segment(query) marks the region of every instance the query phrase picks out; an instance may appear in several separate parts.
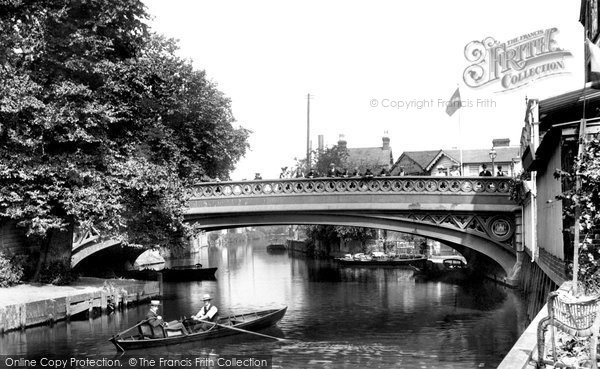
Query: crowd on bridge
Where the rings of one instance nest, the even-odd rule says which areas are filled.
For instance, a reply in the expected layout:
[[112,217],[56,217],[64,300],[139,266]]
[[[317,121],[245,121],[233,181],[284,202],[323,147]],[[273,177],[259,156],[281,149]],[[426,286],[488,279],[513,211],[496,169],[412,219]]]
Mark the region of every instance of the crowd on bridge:
[[[391,175],[389,170],[383,167],[377,174],[369,168],[368,168],[362,173],[357,166],[351,171],[345,168],[336,167],[335,163],[331,163],[326,173],[320,172],[313,168],[312,168],[307,171],[302,170],[301,168],[297,168],[294,172],[290,172],[287,167],[283,167],[279,179],[290,178],[327,178],[325,177],[334,178],[358,178],[369,179],[377,177],[385,177]],[[261,179],[258,173],[254,180]],[[399,175],[404,175],[403,170]]]
[[[281,167],[280,179],[303,178],[313,179],[314,178],[352,178],[371,179],[377,177],[386,177],[391,176],[391,172],[386,168],[382,168],[377,174],[368,167],[363,173],[356,166],[351,172],[346,168],[337,167],[334,163],[331,163],[326,173],[322,173],[313,168],[306,171],[297,167],[295,171],[291,171],[286,167]],[[448,170],[444,170],[440,167],[436,176],[460,176],[460,170],[457,165]],[[488,169],[486,164],[482,164],[482,170],[478,176],[493,176],[492,172]],[[220,182],[218,178],[212,179],[204,174],[200,181],[203,182]],[[501,166],[498,166],[496,176],[505,176]],[[257,171],[253,180],[263,180],[262,175]],[[399,172],[394,176],[405,176],[404,168],[400,168]]]

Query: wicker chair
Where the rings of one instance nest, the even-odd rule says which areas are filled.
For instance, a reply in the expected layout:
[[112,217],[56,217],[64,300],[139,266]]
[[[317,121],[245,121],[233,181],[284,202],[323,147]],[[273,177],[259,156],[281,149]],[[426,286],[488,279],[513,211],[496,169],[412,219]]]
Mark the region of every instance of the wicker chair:
[[[558,292],[551,292],[548,297],[547,303],[548,309],[548,316],[544,318],[539,322],[537,331],[538,337],[538,357],[537,364],[538,368],[544,368],[546,364],[557,366],[562,366],[558,363],[557,365],[556,344],[554,338],[554,328],[576,337],[590,337],[590,352],[591,368],[597,369],[596,359],[597,347],[597,338],[600,325],[600,296],[586,301],[576,302],[564,301]],[[545,348],[545,333],[549,325],[551,326],[552,348],[552,360],[544,360]]]

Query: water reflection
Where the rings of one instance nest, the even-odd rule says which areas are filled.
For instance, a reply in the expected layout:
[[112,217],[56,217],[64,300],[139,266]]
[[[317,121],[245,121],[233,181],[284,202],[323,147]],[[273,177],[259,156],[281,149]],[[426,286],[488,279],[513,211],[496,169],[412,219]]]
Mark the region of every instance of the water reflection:
[[[206,248],[186,260],[171,260],[169,266],[200,263],[207,267],[218,267],[216,280],[182,283],[165,283],[161,314],[168,319],[194,314],[202,306],[201,295],[209,292],[222,314],[239,313],[288,305],[288,312],[282,321],[267,333],[292,339],[285,343],[246,335],[143,351],[139,355],[183,353],[198,355],[241,355],[272,354],[276,365],[286,368],[305,367],[409,367],[464,368],[495,367],[514,343],[523,327],[521,301],[512,291],[487,283],[465,286],[459,286],[437,282],[416,282],[410,269],[378,268],[339,268],[335,262],[307,259],[295,255],[266,253],[264,244],[256,243],[244,246]],[[53,328],[41,327],[6,334],[0,338],[0,354],[21,354],[34,355],[49,352],[60,354],[115,355],[115,349],[107,340],[112,334],[134,324],[145,316],[148,306],[138,306],[115,314],[94,319],[59,323]]]

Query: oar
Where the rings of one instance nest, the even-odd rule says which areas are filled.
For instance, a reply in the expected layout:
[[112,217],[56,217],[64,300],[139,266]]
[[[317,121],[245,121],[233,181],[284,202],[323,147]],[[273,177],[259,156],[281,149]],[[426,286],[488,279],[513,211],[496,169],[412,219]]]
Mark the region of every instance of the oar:
[[194,320],[202,322],[204,323],[213,324],[213,325],[237,331],[244,333],[252,334],[281,341],[287,341],[289,340],[273,336],[260,333],[247,330],[231,326],[224,325],[217,323],[209,321],[196,319]]
[[117,340],[121,335],[121,333],[129,331],[135,328],[144,323],[148,322],[148,319],[145,319],[139,322],[135,325],[129,328],[122,332],[119,332],[111,337],[109,340],[110,341],[116,343],[114,344],[124,352],[125,350],[118,344]]

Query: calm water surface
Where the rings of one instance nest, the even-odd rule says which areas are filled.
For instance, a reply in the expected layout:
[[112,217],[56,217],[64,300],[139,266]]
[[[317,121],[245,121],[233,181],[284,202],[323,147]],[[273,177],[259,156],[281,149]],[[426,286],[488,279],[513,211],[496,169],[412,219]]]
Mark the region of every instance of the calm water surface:
[[[202,306],[201,295],[211,293],[222,315],[283,306],[288,306],[287,314],[277,326],[263,332],[290,339],[282,342],[246,335],[135,352],[136,355],[164,355],[178,353],[202,356],[272,355],[275,368],[495,368],[512,346],[524,328],[526,319],[521,299],[511,290],[488,283],[465,286],[415,280],[410,269],[338,268],[335,262],[311,260],[285,254],[268,254],[264,245],[257,242],[251,245],[205,249],[191,259],[172,261],[173,265],[200,263],[218,268],[216,281],[165,283],[161,314],[168,320],[195,313]],[[93,319],[58,323],[53,328],[39,327],[0,336],[0,354],[24,354],[30,356],[46,354],[97,357],[117,357],[115,348],[106,340],[114,333],[133,325],[145,317],[147,306],[138,306],[114,314]]]

